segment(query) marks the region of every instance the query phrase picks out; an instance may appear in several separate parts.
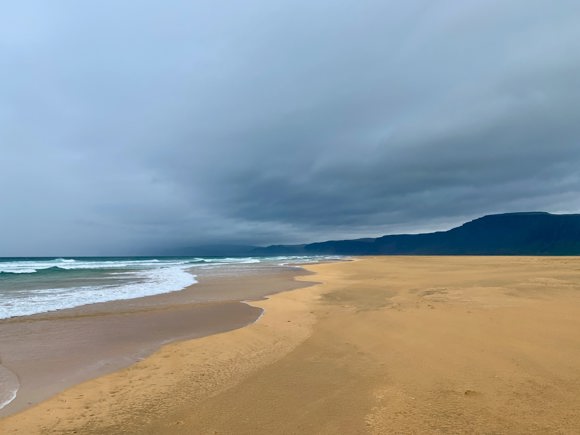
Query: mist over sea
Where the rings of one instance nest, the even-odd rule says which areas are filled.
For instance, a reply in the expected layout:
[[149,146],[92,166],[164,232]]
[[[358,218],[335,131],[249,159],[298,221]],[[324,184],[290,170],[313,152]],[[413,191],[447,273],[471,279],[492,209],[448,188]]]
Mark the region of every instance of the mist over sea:
[[0,319],[36,314],[94,303],[136,298],[178,291],[196,283],[196,272],[205,269],[223,269],[232,272],[232,268],[250,268],[254,265],[265,266],[292,265],[322,261],[331,257],[315,256],[311,257],[270,257],[262,258],[250,257],[238,258],[216,257],[98,257],[36,258],[0,258]]

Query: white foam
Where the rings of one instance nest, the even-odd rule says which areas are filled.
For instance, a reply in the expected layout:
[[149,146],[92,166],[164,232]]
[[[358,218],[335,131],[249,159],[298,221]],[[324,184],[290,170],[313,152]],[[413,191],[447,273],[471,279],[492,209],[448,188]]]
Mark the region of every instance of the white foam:
[[6,368],[0,365],[0,409],[4,408],[16,398],[18,390],[20,385],[17,376],[12,372]]
[[194,275],[186,271],[187,267],[180,266],[163,267],[135,272],[135,276],[139,281],[130,283],[95,286],[87,286],[72,288],[56,288],[26,291],[26,296],[15,299],[9,295],[0,295],[0,319],[35,314],[80,306],[95,303],[137,298],[172,292],[181,290],[197,282]]
[[38,269],[21,267],[19,268],[15,268],[11,269],[7,267],[8,268],[0,268],[0,272],[4,273],[21,274],[27,274],[34,273],[38,271]]
[[166,260],[162,261],[157,259],[135,260],[104,260],[100,261],[90,260],[57,259],[51,260],[24,260],[18,261],[0,262],[0,272],[18,274],[26,274],[33,273],[47,269],[56,267],[66,270],[78,270],[87,269],[91,270],[98,269],[114,269],[158,267],[163,264],[168,266],[189,264],[192,260]]
[[52,261],[58,262],[69,263],[73,263],[77,261],[78,260],[72,259],[59,258]]

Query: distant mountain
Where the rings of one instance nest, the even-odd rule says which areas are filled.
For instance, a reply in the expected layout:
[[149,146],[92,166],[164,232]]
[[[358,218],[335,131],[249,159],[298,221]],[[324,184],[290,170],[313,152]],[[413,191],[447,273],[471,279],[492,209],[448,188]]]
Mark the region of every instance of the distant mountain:
[[557,215],[544,212],[524,212],[489,215],[479,218],[447,231],[409,235],[388,235],[378,238],[332,241],[302,245],[278,245],[253,249],[253,255],[309,255],[324,254],[347,255],[580,255],[580,214]]

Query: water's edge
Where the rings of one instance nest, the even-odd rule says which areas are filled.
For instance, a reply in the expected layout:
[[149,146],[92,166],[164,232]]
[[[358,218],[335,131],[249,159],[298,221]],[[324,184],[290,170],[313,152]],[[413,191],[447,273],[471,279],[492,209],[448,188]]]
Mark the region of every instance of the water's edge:
[[[150,355],[163,346],[170,343],[184,340],[193,339],[224,332],[244,327],[252,324],[258,321],[264,314],[264,310],[252,305],[251,301],[257,299],[250,299],[230,301],[230,303],[242,304],[258,310],[251,320],[243,323],[220,328],[200,334],[199,332],[193,331],[178,336],[170,337],[162,341],[150,343],[146,348],[141,348],[139,352],[131,355],[125,355],[122,362],[117,361],[112,363],[107,363],[107,370],[96,373],[70,385],[65,386],[68,388],[76,384],[114,372],[129,366]],[[23,405],[19,402],[18,407],[11,407],[10,405],[19,395],[19,380],[17,375],[5,367],[0,365],[0,379],[3,389],[4,394],[0,394],[0,418],[2,418],[24,410],[34,404]],[[295,286],[291,289],[308,287],[313,284],[305,281],[296,281],[293,276],[287,281],[292,281]],[[260,299],[287,289],[273,288],[269,288]],[[288,270],[292,269],[299,274],[302,268],[296,265],[288,266],[283,267]],[[38,316],[23,316],[19,319],[33,319]],[[103,304],[115,304],[122,301],[110,301]],[[197,287],[197,285],[181,290],[184,291],[192,291],[192,287]],[[71,309],[58,310],[64,312],[78,309],[78,307]],[[45,400],[62,390],[62,389],[43,399]],[[140,299],[144,300],[149,298],[147,297],[133,299],[133,300]],[[259,280],[259,273],[254,277]]]
[[0,409],[4,408],[12,402],[17,396],[18,391],[20,386],[19,380],[15,373],[10,370],[2,365],[0,360]]

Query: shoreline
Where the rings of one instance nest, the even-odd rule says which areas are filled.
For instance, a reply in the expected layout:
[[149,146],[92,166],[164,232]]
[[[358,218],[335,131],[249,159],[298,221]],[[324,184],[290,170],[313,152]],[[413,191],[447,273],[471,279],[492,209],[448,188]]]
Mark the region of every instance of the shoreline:
[[72,386],[122,369],[146,357],[168,343],[197,338],[247,326],[261,317],[262,311],[245,302],[263,298],[271,293],[289,290],[299,285],[292,278],[308,273],[301,269],[270,266],[236,275],[216,276],[195,270],[199,282],[178,291],[138,298],[90,304],[72,308],[0,320],[0,367],[19,384],[16,396],[0,409],[0,418],[15,414],[35,405]]
[[337,433],[574,433],[580,425],[580,279],[580,257],[405,257],[360,257],[355,261],[304,266],[316,275],[296,277],[300,281],[318,281],[315,285],[280,293],[251,303],[265,313],[258,322],[224,333],[167,344],[148,357],[128,367],[70,388],[31,409],[0,420],[1,433],[90,433],[180,434],[201,433],[240,434],[304,433],[332,434]]

